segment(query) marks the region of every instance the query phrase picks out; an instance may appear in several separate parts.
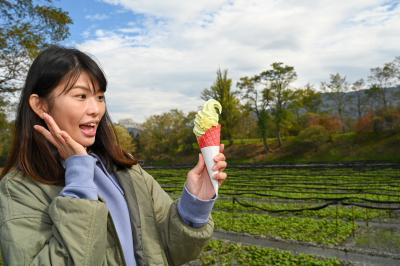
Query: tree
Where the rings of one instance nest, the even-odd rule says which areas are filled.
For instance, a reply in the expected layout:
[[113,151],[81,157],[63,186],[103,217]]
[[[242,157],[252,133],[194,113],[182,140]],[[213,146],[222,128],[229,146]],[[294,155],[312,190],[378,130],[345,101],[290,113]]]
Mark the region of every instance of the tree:
[[364,80],[363,79],[359,79],[352,84],[351,89],[351,90],[355,92],[356,101],[356,105],[357,115],[358,121],[363,115],[363,108],[364,104],[363,95],[364,95],[363,91],[365,84]]
[[269,109],[271,98],[268,91],[257,86],[256,82],[254,77],[245,77],[240,78],[240,80],[237,84],[237,86],[241,91],[241,97],[245,102],[245,106],[250,110],[254,112],[257,118],[257,123],[258,129],[262,139],[265,153],[268,154],[269,150],[269,146],[267,142],[267,138],[269,129]]
[[369,104],[368,112],[373,112],[377,110],[375,109],[379,109],[379,106],[382,105],[381,100],[380,93],[381,95],[381,90],[379,87],[375,86],[372,86],[368,89],[367,89],[365,93],[367,97]]
[[126,128],[121,125],[116,124],[115,126],[114,124],[114,129],[118,139],[118,141],[121,147],[126,151],[132,153],[134,153],[136,149],[132,136],[131,136]]
[[271,107],[271,113],[273,117],[275,123],[276,129],[276,136],[280,147],[282,144],[281,135],[282,127],[284,123],[287,118],[288,112],[287,108],[290,104],[293,98],[293,92],[289,88],[290,83],[294,81],[297,77],[294,67],[286,65],[280,62],[276,62],[271,65],[272,69],[264,71],[255,77],[256,81],[263,83],[265,87],[264,94],[267,94],[270,99]]
[[188,154],[193,152],[193,142],[195,142],[195,136],[193,133],[193,123],[196,112],[190,112],[187,116],[180,110],[174,109],[160,115],[154,115],[148,118],[142,125],[142,131],[140,139],[141,145],[143,148],[143,154],[146,159],[153,160],[173,160],[176,162],[178,155]]
[[317,92],[309,83],[303,88],[297,89],[293,91],[292,100],[287,108],[293,113],[292,118],[292,127],[291,129],[292,133],[297,134],[298,132],[306,127],[307,117],[306,117],[308,113],[317,113],[322,103],[321,93]]
[[204,89],[200,97],[204,100],[208,100],[212,98],[220,102],[222,107],[222,113],[220,117],[220,123],[222,126],[222,134],[225,138],[229,140],[229,144],[233,144],[233,131],[235,126],[236,126],[240,116],[239,108],[240,104],[238,98],[236,97],[236,93],[232,92],[231,89],[232,80],[228,78],[228,70],[224,70],[223,72],[219,69],[217,72],[217,77],[213,85],[208,89]]
[[290,106],[290,110],[291,108],[295,113],[297,118],[299,118],[301,114],[301,112],[306,113],[317,113],[319,110],[321,103],[322,105],[321,93],[317,92],[311,85],[307,84],[304,88],[297,89],[293,92],[292,99]]
[[233,133],[235,139],[243,139],[256,138],[259,136],[258,132],[257,119],[254,112],[248,108],[244,105],[241,105],[240,110],[240,116],[236,126],[235,127]]
[[61,41],[68,37],[69,31],[68,25],[73,23],[67,12],[52,6],[52,0],[39,1],[25,0],[11,0],[9,1],[0,1],[0,95],[6,93],[12,93],[20,89],[24,78],[31,61],[38,53],[42,49],[50,44]]
[[337,133],[341,131],[343,127],[343,122],[337,116],[321,113],[323,114],[308,113],[307,118],[307,127],[316,126],[321,126],[325,128],[328,132],[333,133]]
[[0,164],[3,165],[7,159],[7,157],[11,143],[13,127],[13,123],[11,123],[7,121],[6,116],[4,112],[0,112]]
[[387,88],[394,87],[400,79],[400,58],[396,58],[393,62],[385,63],[382,68],[378,67],[370,69],[370,74],[368,78],[371,84],[371,90],[370,94],[372,97],[377,96],[381,102],[383,109],[387,109],[390,104],[388,101]]
[[336,111],[340,118],[343,125],[342,131],[345,132],[344,121],[344,110],[346,102],[346,95],[345,93],[349,91],[349,86],[346,80],[346,77],[343,77],[338,73],[335,74],[331,74],[329,83],[322,82],[322,89],[327,92],[328,92],[328,96],[334,103],[336,110]]
[[305,88],[301,91],[301,98],[303,107],[306,111],[307,112],[317,113],[322,103],[321,93],[316,91],[311,84],[307,84]]

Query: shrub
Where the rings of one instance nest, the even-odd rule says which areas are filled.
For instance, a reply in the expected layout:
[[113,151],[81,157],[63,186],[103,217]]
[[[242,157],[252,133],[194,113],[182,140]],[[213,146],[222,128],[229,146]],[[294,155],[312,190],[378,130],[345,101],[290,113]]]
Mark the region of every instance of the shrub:
[[400,132],[400,110],[392,109],[388,109],[386,110],[382,110],[375,113],[370,112],[358,120],[356,125],[356,129],[357,133],[380,133],[389,131]]
[[359,119],[356,125],[356,131],[357,133],[368,132],[374,132],[374,114],[372,113],[368,113]]
[[300,145],[304,148],[312,148],[316,149],[317,148],[321,145],[329,141],[330,137],[330,134],[326,128],[320,125],[315,125],[307,128],[301,131],[297,137],[296,142],[299,146]]
[[329,133],[334,133],[341,132],[341,131],[343,127],[343,123],[339,117],[334,116],[326,114],[312,114],[310,113],[308,117],[308,126],[309,128],[315,126],[321,126],[326,129]]

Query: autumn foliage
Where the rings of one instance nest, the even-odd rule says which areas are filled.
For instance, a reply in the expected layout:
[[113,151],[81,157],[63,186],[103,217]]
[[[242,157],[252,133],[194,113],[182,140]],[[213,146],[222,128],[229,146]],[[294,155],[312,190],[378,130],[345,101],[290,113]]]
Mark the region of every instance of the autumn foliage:
[[340,132],[343,126],[343,124],[340,118],[336,116],[332,115],[324,114],[319,114],[311,113],[309,114],[308,115],[308,127],[322,126],[327,131],[330,133],[335,133]]
[[393,131],[397,132],[400,131],[400,109],[388,109],[386,110],[382,110],[375,113],[371,112],[367,114],[360,119],[359,120],[356,125],[356,133],[366,133],[370,132],[379,133],[386,131]]

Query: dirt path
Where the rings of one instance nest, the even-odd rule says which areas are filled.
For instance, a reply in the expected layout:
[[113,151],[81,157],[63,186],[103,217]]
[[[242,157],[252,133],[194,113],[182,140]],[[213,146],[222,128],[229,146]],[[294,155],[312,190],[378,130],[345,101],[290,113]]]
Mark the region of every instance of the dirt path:
[[302,253],[314,255],[327,258],[335,257],[341,260],[353,263],[356,265],[371,265],[394,266],[400,266],[400,255],[379,253],[359,250],[342,248],[320,247],[307,244],[280,240],[269,239],[252,236],[245,234],[234,233],[222,231],[215,231],[213,237],[214,239],[225,240],[247,244],[275,248],[290,251],[297,253]]

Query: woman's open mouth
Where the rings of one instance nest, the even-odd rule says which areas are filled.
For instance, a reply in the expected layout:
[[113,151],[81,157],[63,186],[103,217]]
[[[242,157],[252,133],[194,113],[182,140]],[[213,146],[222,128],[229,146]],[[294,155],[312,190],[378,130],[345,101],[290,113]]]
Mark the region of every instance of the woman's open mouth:
[[95,123],[85,123],[87,124],[82,124],[79,126],[83,134],[87,137],[94,137],[96,134],[97,124]]

